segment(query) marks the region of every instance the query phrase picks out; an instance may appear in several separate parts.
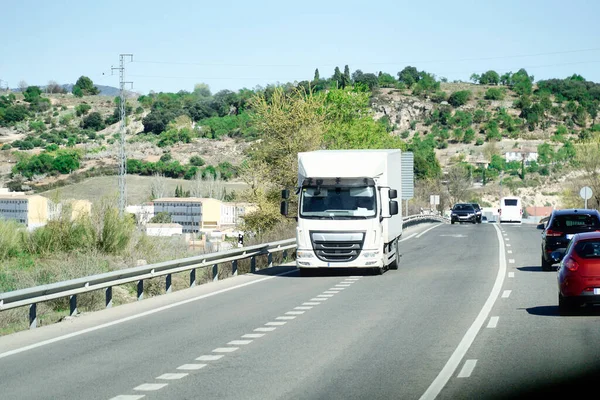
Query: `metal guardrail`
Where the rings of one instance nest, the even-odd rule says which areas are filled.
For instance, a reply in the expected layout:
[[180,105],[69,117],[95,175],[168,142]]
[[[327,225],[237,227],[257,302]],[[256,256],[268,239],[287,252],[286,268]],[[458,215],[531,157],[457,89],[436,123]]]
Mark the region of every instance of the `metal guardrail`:
[[[256,272],[256,257],[266,255],[268,260],[268,267],[272,266],[272,254],[283,251],[285,259],[287,250],[296,248],[296,239],[293,238],[274,242],[229,250],[181,259],[119,270],[55,283],[17,290],[0,294],[0,311],[26,306],[29,306],[29,317],[30,329],[37,327],[37,303],[64,297],[69,297],[70,309],[70,316],[77,314],[77,295],[103,289],[105,290],[105,303],[106,309],[112,307],[112,287],[137,281],[137,299],[142,301],[143,297],[144,280],[164,276],[166,292],[171,292],[171,279],[173,273],[189,272],[189,287],[196,286],[196,268],[212,267],[213,282],[218,280],[219,264],[231,262],[231,271],[233,276],[237,276],[237,264],[238,260],[250,258],[251,262],[250,272]],[[425,222],[449,222],[444,217],[433,215],[414,215],[403,218],[403,227]]]

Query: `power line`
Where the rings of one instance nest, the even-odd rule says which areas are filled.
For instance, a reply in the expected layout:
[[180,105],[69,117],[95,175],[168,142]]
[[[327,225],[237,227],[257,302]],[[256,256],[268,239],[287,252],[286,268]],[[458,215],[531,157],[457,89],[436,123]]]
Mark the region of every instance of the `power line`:
[[[525,54],[484,57],[473,57],[458,59],[422,60],[379,62],[362,63],[364,62],[354,63],[361,65],[396,65],[438,63],[465,62],[466,61],[481,61],[503,59],[523,58],[578,53],[600,51],[600,47],[587,49],[569,50],[548,52]],[[201,66],[240,67],[246,68],[251,67],[279,67],[283,68],[290,67],[299,67],[314,66],[314,64],[257,64],[217,63],[206,63],[178,61],[142,60],[137,60],[133,63],[142,64],[186,65]],[[338,64],[319,64],[323,67],[334,67]]]

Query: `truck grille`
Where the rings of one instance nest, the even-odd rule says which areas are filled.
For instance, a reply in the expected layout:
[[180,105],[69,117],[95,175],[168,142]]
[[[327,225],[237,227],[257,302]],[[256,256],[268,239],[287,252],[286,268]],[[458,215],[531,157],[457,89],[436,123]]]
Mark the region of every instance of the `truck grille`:
[[347,262],[355,260],[359,256],[362,249],[364,241],[364,232],[322,232],[311,231],[310,233],[313,249],[316,255],[321,261],[330,262]]

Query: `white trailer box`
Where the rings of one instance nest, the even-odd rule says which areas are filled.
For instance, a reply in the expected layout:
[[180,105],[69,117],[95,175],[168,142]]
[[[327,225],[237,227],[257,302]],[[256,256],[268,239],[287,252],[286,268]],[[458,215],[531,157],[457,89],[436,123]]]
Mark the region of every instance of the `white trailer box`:
[[396,190],[396,198],[400,199],[402,185],[401,150],[323,150],[298,154],[298,177],[299,197],[297,239],[298,241],[297,264],[299,268],[346,267],[373,267],[382,270],[387,267],[396,268],[398,261],[398,239],[402,233],[402,217],[401,212],[390,214],[394,200],[389,197]]

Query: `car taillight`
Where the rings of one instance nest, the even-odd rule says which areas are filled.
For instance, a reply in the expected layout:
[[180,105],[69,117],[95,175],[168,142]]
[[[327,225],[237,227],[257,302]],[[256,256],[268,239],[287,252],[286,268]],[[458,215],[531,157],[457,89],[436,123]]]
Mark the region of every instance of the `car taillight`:
[[561,232],[550,229],[547,229],[546,234],[546,236],[553,237],[559,237],[563,235],[563,233]]
[[579,268],[579,264],[573,259],[572,258],[568,258],[564,263],[564,265],[567,269],[571,271],[575,271]]

